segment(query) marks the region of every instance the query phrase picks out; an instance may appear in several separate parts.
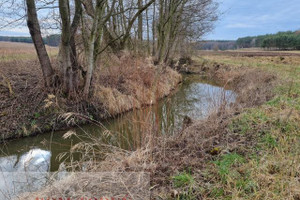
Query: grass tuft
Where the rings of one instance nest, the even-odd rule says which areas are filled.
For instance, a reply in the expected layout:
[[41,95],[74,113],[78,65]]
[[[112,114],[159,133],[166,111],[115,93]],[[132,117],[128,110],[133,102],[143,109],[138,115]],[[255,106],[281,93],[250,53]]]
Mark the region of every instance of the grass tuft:
[[179,173],[178,175],[172,177],[173,183],[176,188],[184,187],[186,186],[190,186],[194,183],[194,179],[192,175],[190,173],[184,172],[183,173]]

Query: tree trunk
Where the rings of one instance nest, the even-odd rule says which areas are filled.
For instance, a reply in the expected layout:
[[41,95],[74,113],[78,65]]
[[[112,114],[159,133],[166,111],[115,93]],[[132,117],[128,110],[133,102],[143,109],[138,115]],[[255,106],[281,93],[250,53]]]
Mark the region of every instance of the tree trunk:
[[97,0],[96,5],[95,12],[92,27],[90,33],[90,35],[86,45],[87,49],[86,50],[86,57],[87,71],[85,83],[84,90],[83,92],[85,97],[88,98],[89,92],[90,92],[91,82],[97,56],[98,56],[97,53],[99,50],[100,45],[103,33],[103,26],[104,28],[103,20],[103,16],[105,12],[105,4],[108,2]]
[[151,51],[150,40],[150,33],[149,22],[148,9],[146,9],[146,20],[147,34],[147,48],[148,54],[149,56]]
[[83,92],[86,98],[88,97],[90,89],[92,76],[94,68],[94,55],[95,39],[96,37],[94,33],[92,36],[91,34],[90,42],[88,50],[86,59],[87,61],[87,71],[85,83],[84,90]]
[[128,23],[128,27],[127,25],[124,36],[120,43],[121,47],[121,49],[125,49],[126,45],[126,44],[128,41],[130,37],[131,30],[134,24],[134,23],[139,16],[142,15],[142,14],[146,8],[147,9],[150,6],[156,1],[154,0],[150,0],[148,3],[141,7],[142,8],[138,10],[138,11],[132,18]]
[[157,45],[156,60],[157,64],[160,64],[162,60],[162,55],[164,51],[165,47],[165,28],[166,24],[165,19],[165,14],[167,13],[164,13],[165,9],[166,9],[165,4],[165,0],[160,0],[159,5],[159,17],[158,32]]
[[53,81],[54,72],[52,68],[51,63],[44,44],[43,39],[41,35],[40,25],[39,24],[37,14],[35,2],[34,0],[26,0],[27,12],[27,25],[29,29],[31,37],[33,41],[38,57],[41,67],[45,84],[46,87],[52,87],[54,79]]
[[152,56],[155,56],[156,52],[155,42],[156,34],[156,25],[155,21],[156,7],[156,2],[154,2],[153,7],[153,12],[152,27]]
[[61,67],[63,78],[63,88],[65,93],[72,93],[74,88],[73,87],[73,79],[72,81],[73,75],[72,71],[71,54],[71,48],[70,43],[71,35],[70,14],[69,5],[68,0],[59,0],[59,8],[62,25],[61,41],[59,55],[60,69]]
[[59,8],[62,25],[61,41],[59,55],[59,59],[60,67],[62,72],[63,80],[63,86],[64,92],[68,94],[70,98],[72,96],[77,92],[79,81],[78,68],[77,55],[75,43],[75,36],[79,22],[80,22],[81,6],[80,0],[75,0],[75,12],[72,24],[71,23],[71,17],[69,5],[69,0],[59,0]]
[[[138,38],[140,45],[143,40],[143,14],[141,13],[138,17]],[[138,0],[138,9],[141,10],[143,5],[143,0]]]
[[71,52],[71,62],[73,74],[73,88],[77,91],[78,91],[80,75],[79,77],[79,66],[78,61],[76,48],[75,37],[80,21],[82,10],[81,1],[79,0],[75,0],[75,12],[72,24],[71,25],[71,36],[70,40]]

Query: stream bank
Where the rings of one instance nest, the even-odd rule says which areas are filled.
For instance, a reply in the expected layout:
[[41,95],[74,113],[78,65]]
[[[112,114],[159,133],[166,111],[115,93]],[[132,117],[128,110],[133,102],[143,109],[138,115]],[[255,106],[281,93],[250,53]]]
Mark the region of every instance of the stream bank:
[[[5,85],[0,85],[0,101],[1,105],[0,110],[0,138],[2,143],[8,140],[35,135],[56,130],[64,130],[77,125],[82,125],[94,120],[100,120],[107,119],[128,111],[141,108],[147,105],[155,104],[157,100],[161,99],[169,95],[172,91],[176,89],[182,78],[180,74],[168,67],[162,73],[158,73],[158,67],[153,65],[152,59],[138,58],[129,55],[125,55],[120,58],[112,58],[104,63],[98,64],[102,67],[97,68],[94,73],[92,94],[88,101],[79,97],[75,99],[69,99],[59,92],[51,94],[44,90],[42,77],[38,61],[34,60],[1,62],[0,65],[3,76],[7,78],[10,88]],[[68,118],[72,115],[72,120],[64,120]],[[11,68],[15,69],[12,73]]]
[[[102,155],[104,160],[107,154],[110,154],[114,148],[130,152],[143,148],[148,142],[149,138],[173,137],[179,134],[195,120],[205,119],[213,109],[217,110],[224,100],[229,104],[234,103],[236,96],[229,88],[222,88],[213,81],[197,75],[183,75],[182,82],[172,94],[153,105],[140,109],[136,109],[120,115],[112,119],[103,120],[101,125],[87,125],[70,129],[66,134],[66,131],[51,132],[47,134],[41,134],[34,137],[28,137],[7,143],[2,150],[0,161],[0,167],[3,172],[7,171],[14,172],[24,172],[39,171],[40,173],[62,171],[66,170],[65,167],[70,165],[70,161],[68,156],[72,156],[72,163],[80,163],[87,158],[82,154],[81,150],[76,150],[76,147],[96,142],[95,150],[99,160]],[[97,151],[102,148],[102,153]],[[99,145],[103,147],[96,147]]]
[[[228,88],[222,88],[214,82],[198,75],[183,75],[182,82],[169,96],[162,99],[155,104],[139,109],[135,109],[126,113],[120,114],[113,118],[108,118],[96,124],[79,125],[68,130],[64,131],[54,131],[37,135],[34,137],[21,138],[17,140],[8,142],[2,146],[0,155],[2,162],[6,165],[0,164],[0,169],[13,170],[19,170],[23,167],[19,164],[15,164],[16,168],[12,167],[12,163],[20,163],[23,156],[34,154],[33,152],[46,152],[47,156],[45,168],[52,172],[56,172],[61,164],[64,160],[58,162],[57,158],[59,155],[70,151],[75,144],[80,143],[80,139],[74,136],[67,139],[63,136],[69,133],[73,133],[81,137],[86,136],[85,142],[92,141],[87,137],[96,138],[104,144],[112,145],[125,150],[132,151],[141,148],[147,141],[147,136],[155,134],[156,137],[163,136],[167,137],[176,135],[195,120],[205,119],[213,109],[218,109],[224,97],[229,104],[233,104],[237,95]],[[21,159],[7,159],[10,161],[4,162],[5,158],[9,158],[12,156]]]
[[[91,172],[138,172],[142,171],[151,173],[151,198],[170,199],[178,198],[187,199],[219,199],[232,197],[233,194],[245,198],[250,195],[254,198],[257,193],[263,198],[277,195],[278,199],[289,199],[285,197],[298,198],[297,188],[292,187],[278,194],[275,186],[280,183],[285,184],[300,185],[294,181],[295,168],[284,167],[284,163],[298,161],[293,155],[297,155],[299,144],[295,143],[298,135],[292,135],[300,129],[297,123],[297,113],[282,113],[283,109],[288,112],[291,105],[289,99],[299,99],[299,92],[294,88],[287,94],[282,90],[275,91],[279,84],[288,89],[287,84],[278,78],[275,74],[262,69],[240,66],[231,66],[221,63],[211,62],[198,69],[201,74],[205,74],[209,77],[218,77],[222,85],[229,85],[237,94],[236,102],[229,107],[224,106],[210,114],[208,118],[190,123],[180,134],[168,136],[151,136],[145,146],[134,151],[126,151],[115,149],[108,153],[105,160],[96,161],[87,166]],[[54,193],[69,196],[62,187],[55,190],[48,189],[33,194],[37,195],[48,196]],[[76,188],[79,183],[67,182],[68,188]],[[284,151],[278,151],[277,145],[281,145]],[[76,195],[84,195],[79,190]],[[264,192],[268,189],[272,194]],[[278,179],[282,182],[273,182]],[[95,146],[102,147],[100,143]],[[275,177],[271,174],[281,175]],[[268,179],[271,175],[274,179]],[[283,116],[285,120],[279,119]],[[286,133],[290,137],[285,137]]]
[[[250,70],[242,70],[238,71],[228,67],[222,67],[214,65],[205,66],[208,70],[199,69],[201,73],[195,75],[201,78],[200,74],[207,76],[209,80],[216,80],[223,85],[233,87],[234,91],[238,92],[234,102],[227,101],[227,99],[223,98],[216,100],[218,106],[213,109],[210,108],[207,117],[197,120],[192,123],[188,123],[180,134],[170,135],[157,135],[157,130],[147,127],[148,133],[148,137],[142,137],[147,140],[137,149],[127,151],[111,148],[109,152],[105,153],[106,160],[96,161],[100,154],[93,158],[93,163],[83,161],[86,159],[90,161],[91,157],[83,156],[81,162],[85,163],[84,168],[97,171],[126,172],[131,171],[135,172],[144,171],[151,173],[151,181],[152,185],[160,185],[153,192],[154,195],[170,195],[172,189],[170,179],[174,173],[189,170],[189,173],[197,173],[193,170],[198,170],[206,166],[207,160],[210,160],[225,151],[236,151],[241,146],[245,145],[252,146],[252,141],[244,140],[244,136],[229,133],[227,128],[232,117],[238,115],[244,107],[259,103],[258,98],[269,98],[265,96],[253,96],[252,86],[255,85],[255,92],[262,90],[260,81],[247,79],[247,76],[251,77],[254,75],[264,82],[272,79],[268,75],[266,80],[264,74]],[[83,142],[78,147],[78,151],[84,148],[83,154],[88,156],[89,152],[85,147],[90,145],[89,142]],[[98,149],[105,148],[102,142],[93,140],[93,146]],[[244,99],[247,99],[248,104],[244,104]],[[237,145],[235,145],[237,141],[242,141]],[[223,97],[226,97],[226,93],[223,93]],[[59,192],[64,194],[64,190]],[[213,97],[210,102],[214,101]],[[71,187],[72,183],[68,183]]]

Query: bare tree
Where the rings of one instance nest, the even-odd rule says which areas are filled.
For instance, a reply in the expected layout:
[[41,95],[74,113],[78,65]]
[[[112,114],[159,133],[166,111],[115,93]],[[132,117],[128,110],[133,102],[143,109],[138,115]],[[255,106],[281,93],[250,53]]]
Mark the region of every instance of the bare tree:
[[[159,5],[159,13],[158,28],[156,60],[158,64],[162,62],[167,63],[176,46],[175,43],[183,42],[189,39],[199,39],[205,33],[209,32],[212,28],[213,22],[217,20],[217,4],[212,0],[160,0]],[[179,37],[182,40],[178,40]]]
[[[45,86],[52,87],[54,82],[53,77],[59,77],[62,85],[54,85],[57,87],[62,87],[63,91],[71,97],[82,92],[86,98],[89,96],[92,83],[93,74],[96,67],[97,60],[101,59],[101,53],[109,49],[111,53],[119,54],[125,49],[133,49],[133,44],[143,44],[144,45],[136,45],[135,49],[139,49],[143,52],[142,48],[146,45],[148,50],[144,53],[150,55],[152,46],[152,54],[158,64],[167,63],[175,54],[183,43],[188,43],[196,40],[202,36],[213,28],[213,23],[217,18],[217,3],[213,0],[41,0],[37,1],[33,0],[25,0],[26,4],[22,4],[23,0],[6,0],[0,3],[0,7],[5,7],[12,10],[9,12],[0,11],[0,17],[6,15],[11,17],[15,16],[14,20],[6,24],[12,24],[16,22],[20,22],[26,17],[28,27],[38,55],[45,82]],[[41,32],[41,23],[38,17],[37,10],[45,9],[49,11],[53,11],[51,16],[54,20],[55,26],[59,28],[61,32],[61,41],[58,58],[59,68],[61,73],[56,76],[52,66],[44,44]],[[79,62],[77,54],[78,49],[84,53],[84,61]],[[84,87],[79,87],[80,78],[84,79]],[[17,5],[17,7],[23,11],[16,15],[16,8],[12,5]],[[142,42],[145,34],[147,37],[147,42]],[[86,69],[82,76],[82,78],[79,73],[84,69]],[[136,43],[134,37],[135,30],[137,35]],[[48,28],[53,25],[43,26]]]

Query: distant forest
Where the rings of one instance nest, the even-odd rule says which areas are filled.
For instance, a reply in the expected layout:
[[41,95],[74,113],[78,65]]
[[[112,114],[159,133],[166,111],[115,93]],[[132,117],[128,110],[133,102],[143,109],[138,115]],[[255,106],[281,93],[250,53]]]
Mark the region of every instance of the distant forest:
[[[270,34],[255,36],[251,36],[239,38],[235,41],[236,40],[213,40],[201,41],[196,43],[195,48],[201,50],[230,50],[242,48],[264,48],[270,50],[300,50],[300,31],[289,31],[285,32],[279,32],[275,34]],[[2,41],[32,43],[31,37],[20,37],[0,36],[0,41]],[[60,35],[56,34],[57,35],[51,35],[43,38],[46,45],[53,46],[59,46],[60,40]]]
[[[15,42],[29,43],[33,43],[31,37],[16,37],[4,36],[0,36],[0,41]],[[54,35],[50,35],[46,37],[43,38],[45,44],[49,45],[50,46],[59,46],[60,40],[60,35],[56,34]]]
[[288,50],[300,50],[300,31],[296,31],[292,32],[293,31],[289,31],[285,32],[279,32],[275,34],[270,34],[262,35],[251,37],[247,37],[239,38],[236,42],[237,47],[240,48],[247,48],[256,47],[269,49]]
[[236,41],[232,40],[209,40],[207,41],[202,41],[197,43],[196,46],[197,49],[206,50],[216,50],[214,51],[221,50],[229,50],[236,49]]

